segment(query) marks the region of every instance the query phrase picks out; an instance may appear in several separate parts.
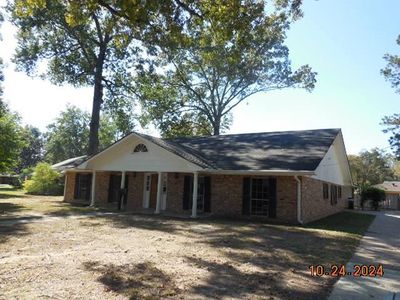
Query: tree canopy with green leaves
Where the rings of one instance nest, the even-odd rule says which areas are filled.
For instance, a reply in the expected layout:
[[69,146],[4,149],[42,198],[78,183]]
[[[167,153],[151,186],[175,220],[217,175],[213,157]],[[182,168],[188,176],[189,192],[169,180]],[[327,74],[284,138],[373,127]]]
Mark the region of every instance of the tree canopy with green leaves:
[[25,169],[31,168],[37,165],[43,159],[44,145],[44,137],[38,128],[32,126],[26,125],[22,131],[22,138],[24,142],[23,148],[21,149],[20,158],[18,165],[15,169],[15,173],[19,174]]
[[[400,55],[386,54],[383,56],[387,63],[386,67],[381,70],[382,75],[384,76],[386,80],[390,82],[396,93],[400,93]],[[385,116],[382,120],[381,125],[385,126],[384,133],[391,133],[391,136],[389,138],[389,142],[395,154],[398,159],[400,158],[400,114],[396,114],[389,116]],[[397,39],[397,43],[400,47],[400,34]]]
[[[387,63],[386,67],[381,70],[382,75],[384,76],[387,81],[389,81],[397,93],[400,93],[400,55],[386,54],[383,56]],[[397,39],[397,43],[400,47],[400,34]]]
[[[136,54],[140,51],[139,46],[132,43],[136,34],[128,25],[126,19],[115,15],[93,1],[27,0],[17,0],[8,4],[8,9],[11,14],[11,20],[18,30],[17,35],[18,44],[14,58],[18,70],[22,70],[32,76],[40,76],[48,79],[55,84],[70,84],[77,87],[86,86],[93,86],[93,102],[90,128],[88,153],[92,154],[98,151],[98,132],[102,106],[108,108],[120,117],[121,130],[128,131],[132,129],[131,119],[132,115],[131,101],[126,101],[132,80],[128,70],[134,66]],[[43,65],[48,67],[43,71]]]
[[[3,61],[1,57],[0,58],[0,118],[4,114],[6,110],[6,106],[4,103],[2,98],[3,94],[3,89],[2,82],[4,81],[3,66]],[[0,11],[0,26],[3,21],[3,17]],[[1,40],[1,35],[0,37],[0,42]]]
[[[31,75],[40,75],[49,79],[56,84],[88,85],[94,87],[93,105],[90,128],[88,154],[94,154],[98,149],[98,133],[100,112],[103,107],[118,115],[118,125],[128,131],[132,114],[130,92],[136,92],[135,96],[143,96],[147,115],[141,121],[145,124],[154,113],[156,122],[174,134],[183,131],[189,134],[202,134],[230,125],[229,112],[235,105],[236,100],[245,98],[245,93],[254,93],[257,85],[264,80],[272,84],[266,88],[298,85],[313,88],[314,75],[307,66],[293,73],[285,56],[287,49],[278,45],[284,38],[290,17],[301,17],[301,0],[275,0],[270,3],[277,11],[265,20],[263,1],[237,1],[225,2],[185,0],[145,1],[123,0],[119,1],[97,0],[77,1],[45,0],[16,0],[8,5],[12,20],[18,29],[18,48],[14,59],[18,68]],[[146,80],[141,76],[133,82],[132,77],[165,66],[170,66],[180,58],[185,58],[179,67],[191,69],[183,75],[200,74],[196,61],[186,55],[192,52],[197,55],[202,50],[201,58],[206,64],[216,63],[226,57],[225,66],[216,66],[221,72],[221,82],[231,84],[231,79],[238,74],[237,68],[245,67],[250,61],[256,69],[253,73],[245,69],[243,77],[258,84],[237,84],[236,90],[227,90],[223,100],[229,99],[229,105],[212,114],[201,111],[194,109],[180,113],[174,111],[175,104],[169,106],[168,99],[161,99],[157,105],[168,106],[169,118],[160,119],[160,113],[151,109],[154,102],[145,100],[155,97],[142,90]],[[187,98],[191,92],[180,88],[174,101],[183,96],[178,102],[188,103]],[[266,64],[274,64],[267,69],[272,73],[259,80],[255,79]],[[151,88],[158,84],[163,83],[162,89],[170,89],[162,81],[163,77],[145,86]],[[265,54],[266,44],[270,44],[268,55],[258,59],[259,50]],[[239,53],[245,48],[259,46],[253,52]],[[43,61],[47,67],[44,72],[37,74]],[[179,72],[175,72],[172,84],[181,77]],[[267,38],[262,47],[257,44],[263,37]],[[210,76],[210,69],[205,65],[206,76]],[[228,64],[232,64],[231,70],[223,70]],[[196,88],[197,95],[205,90]],[[249,54],[252,58],[241,63]],[[269,35],[267,30],[277,29]],[[260,65],[262,59],[269,62]],[[140,88],[133,86],[137,81]],[[198,39],[201,43],[196,47]]]
[[383,130],[383,132],[392,134],[389,138],[389,142],[394,153],[397,158],[400,159],[400,114],[393,114],[395,115],[387,116],[383,117],[381,125],[386,126]]
[[23,133],[23,129],[20,123],[20,119],[19,115],[11,111],[6,104],[0,100],[1,105],[0,108],[0,173],[12,173],[17,166],[20,160],[20,155],[22,148],[26,145],[24,140]]
[[169,47],[159,46],[156,51],[157,56],[154,60],[155,67],[141,72],[137,80],[138,85],[137,90],[144,112],[142,119],[143,124],[154,123],[164,136],[170,136],[174,124],[180,124],[186,120],[191,120],[201,132],[211,127],[211,133],[216,135],[230,126],[231,111],[247,98],[256,93],[291,87],[305,88],[310,91],[315,87],[315,74],[307,64],[294,71],[289,58],[289,50],[285,44],[286,34],[292,22],[302,14],[299,8],[301,1],[275,1],[275,5],[266,1],[218,1],[197,1],[193,9],[202,18],[195,18],[183,28],[180,38],[183,46]]
[[[19,156],[22,149],[25,145],[23,138],[22,128],[20,124],[20,117],[15,113],[10,110],[7,104],[3,101],[2,97],[3,93],[3,89],[2,82],[4,81],[3,66],[3,62],[0,57],[0,173],[12,172],[17,165],[19,161]],[[0,11],[0,26],[4,18],[3,17]],[[0,38],[1,41],[1,35]]]
[[394,178],[393,161],[392,156],[377,148],[375,148],[368,151],[363,151],[359,153],[359,155],[348,155],[350,166],[351,172],[354,184],[359,188],[380,183],[386,180],[390,180]]
[[[45,160],[53,164],[67,159],[84,155],[87,153],[88,139],[90,132],[90,114],[74,106],[69,106],[65,111],[61,112],[59,116],[54,123],[49,124],[47,128],[48,130],[45,135],[46,139],[45,146]],[[100,124],[99,139],[100,143],[99,148],[101,150],[108,146],[120,138],[123,134],[123,132],[119,131],[118,127],[109,115],[103,114],[100,119]]]

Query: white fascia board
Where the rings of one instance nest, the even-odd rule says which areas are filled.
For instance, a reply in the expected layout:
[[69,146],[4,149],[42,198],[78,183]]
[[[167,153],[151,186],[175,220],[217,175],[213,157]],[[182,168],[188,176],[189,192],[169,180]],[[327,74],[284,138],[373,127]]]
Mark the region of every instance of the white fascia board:
[[208,169],[204,169],[199,172],[202,173],[218,174],[225,175],[250,175],[269,176],[267,175],[274,176],[308,176],[313,175],[316,173],[313,171],[309,171],[303,170],[299,171],[291,170],[276,170],[270,169],[272,170],[222,170]]
[[65,170],[64,170],[59,173],[64,174],[65,174],[69,172],[80,173],[85,173],[92,172],[95,170],[89,169],[80,169],[74,168],[70,168]]

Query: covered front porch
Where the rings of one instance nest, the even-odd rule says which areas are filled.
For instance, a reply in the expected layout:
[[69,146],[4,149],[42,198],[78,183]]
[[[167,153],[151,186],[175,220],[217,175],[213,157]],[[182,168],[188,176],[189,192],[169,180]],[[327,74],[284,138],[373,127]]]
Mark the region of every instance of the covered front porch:
[[163,213],[186,215],[196,218],[199,214],[210,212],[210,182],[209,177],[202,175],[197,172],[192,173],[172,172],[156,172],[152,171],[146,172],[124,171],[91,171],[84,170],[80,171],[71,171],[65,173],[65,185],[64,200],[68,202],[75,202],[84,203],[88,205],[119,210],[158,214]]

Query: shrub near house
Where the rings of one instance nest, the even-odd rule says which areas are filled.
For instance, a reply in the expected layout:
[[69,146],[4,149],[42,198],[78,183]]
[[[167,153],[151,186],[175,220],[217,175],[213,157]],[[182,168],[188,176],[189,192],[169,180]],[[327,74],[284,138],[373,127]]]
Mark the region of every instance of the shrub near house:
[[62,195],[63,191],[63,186],[59,183],[60,174],[55,170],[47,163],[40,163],[35,167],[33,175],[31,179],[24,182],[24,187],[25,191],[29,194],[46,195]]
[[363,188],[361,192],[361,199],[362,207],[364,207],[365,202],[369,200],[371,201],[371,205],[374,210],[377,210],[379,207],[379,203],[385,200],[385,192],[381,189],[374,187],[369,186],[364,188]]

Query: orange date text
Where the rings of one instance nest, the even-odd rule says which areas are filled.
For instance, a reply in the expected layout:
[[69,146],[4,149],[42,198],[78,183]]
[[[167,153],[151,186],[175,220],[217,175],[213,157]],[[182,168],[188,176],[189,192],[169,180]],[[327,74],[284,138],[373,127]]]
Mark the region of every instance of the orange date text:
[[328,267],[321,265],[309,265],[309,269],[311,276],[320,277],[324,276],[339,277],[347,276],[362,277],[383,277],[384,273],[382,265],[361,265],[355,264],[351,269],[347,269],[345,265],[332,265]]

